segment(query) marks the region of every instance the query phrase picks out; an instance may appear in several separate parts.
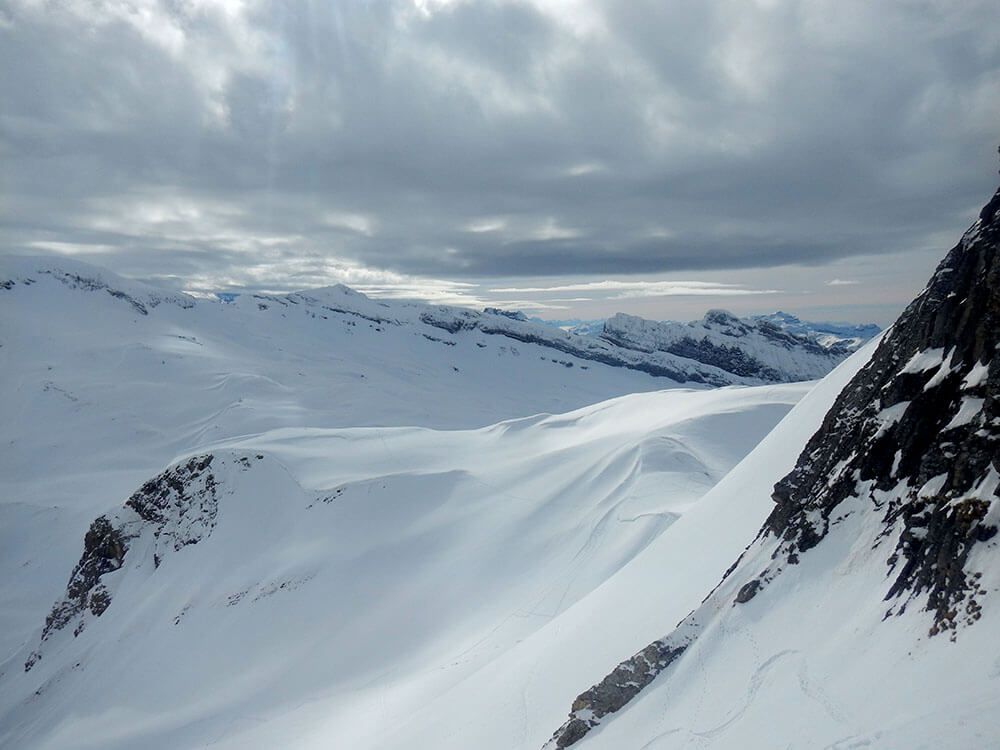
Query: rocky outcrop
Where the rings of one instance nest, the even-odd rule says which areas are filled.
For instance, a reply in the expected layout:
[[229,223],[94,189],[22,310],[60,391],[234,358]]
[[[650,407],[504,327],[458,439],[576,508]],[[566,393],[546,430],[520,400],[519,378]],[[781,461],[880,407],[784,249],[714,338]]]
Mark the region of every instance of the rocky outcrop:
[[851,349],[837,344],[824,346],[814,337],[789,332],[768,321],[740,319],[725,311],[712,310],[698,323],[661,323],[619,313],[605,322],[600,336],[581,336],[528,320],[521,315],[489,308],[482,313],[445,307],[428,309],[420,314],[420,322],[454,334],[474,331],[547,347],[581,359],[635,370],[681,382],[691,382],[714,386],[798,381],[822,377],[849,355]]
[[[576,743],[604,718],[617,711],[675,662],[698,636],[701,621],[768,595],[769,584],[829,537],[835,527],[854,514],[862,514],[859,525],[872,531],[875,541],[864,563],[883,561],[889,573],[885,590],[877,594],[888,603],[885,617],[901,614],[914,604],[928,612],[928,636],[948,633],[954,641],[962,628],[978,622],[989,587],[981,583],[989,561],[996,561],[1000,506],[1000,201],[1000,190],[981,212],[980,218],[942,262],[929,283],[881,341],[871,359],[843,389],[814,436],[807,443],[792,471],[773,487],[774,508],[752,544],[700,606],[666,636],[624,662],[575,701],[569,718],[545,747],[562,748]],[[756,560],[765,560],[759,572],[747,571]],[[994,551],[990,558],[975,553],[984,547]]]
[[848,351],[855,351],[864,343],[878,335],[881,331],[880,327],[874,324],[857,324],[842,322],[816,321],[803,321],[796,316],[783,311],[778,311],[768,314],[751,316],[751,320],[755,321],[759,326],[762,322],[786,332],[811,338],[825,347],[831,348],[836,347]]
[[970,230],[939,267],[925,290],[905,311],[869,362],[843,391],[818,432],[807,445],[794,470],[774,487],[775,507],[762,532],[782,540],[773,565],[761,575],[771,579],[783,564],[791,564],[826,537],[836,511],[849,499],[862,497],[882,514],[883,537],[899,537],[887,562],[894,578],[885,598],[892,603],[888,613],[904,612],[908,602],[923,594],[933,617],[931,632],[951,631],[978,618],[980,590],[966,566],[972,549],[995,536],[1000,517],[989,512],[996,503],[1000,464],[1000,361],[1000,190]]
[[177,465],[147,482],[129,498],[125,505],[151,526],[155,542],[154,561],[157,566],[164,554],[198,542],[209,535],[215,526],[218,508],[217,480],[211,468],[215,456],[209,455],[194,457],[182,464]]
[[147,482],[128,499],[120,512],[96,518],[84,538],[84,551],[70,576],[65,595],[54,605],[43,626],[39,644],[25,662],[24,669],[28,672],[41,659],[46,642],[56,634],[72,625],[74,637],[85,629],[90,618],[101,616],[111,604],[115,587],[106,577],[122,568],[133,542],[147,534],[153,549],[154,566],[159,566],[165,555],[200,541],[210,535],[215,526],[218,509],[217,480],[211,468],[215,458],[211,454],[194,457],[174,466]]
[[675,638],[656,641],[617,666],[609,675],[576,698],[571,708],[570,717],[554,734],[547,747],[562,749],[574,745],[581,739],[606,716],[621,709],[683,653],[691,639]]

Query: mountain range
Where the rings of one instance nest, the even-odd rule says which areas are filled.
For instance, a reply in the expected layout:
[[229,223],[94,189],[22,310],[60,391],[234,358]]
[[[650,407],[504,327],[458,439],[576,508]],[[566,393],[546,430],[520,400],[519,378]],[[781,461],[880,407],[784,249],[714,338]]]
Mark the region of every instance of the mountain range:
[[0,282],[0,404],[8,417],[0,426],[0,748],[360,747],[393,750],[605,748],[990,748],[1000,739],[998,625],[1000,490],[1000,191],[894,326],[865,344],[820,342],[784,319],[747,321],[716,310],[696,324],[658,323],[620,314],[605,322],[600,337],[577,336],[509,313],[376,301],[342,287],[283,295],[241,295],[230,302],[193,300],[64,261],[6,260]]
[[[754,315],[738,319],[740,323],[749,329],[757,328],[759,323],[763,323],[761,330],[766,331],[774,327],[786,332],[815,342],[824,347],[837,347],[853,351],[878,334],[881,329],[875,324],[855,324],[843,322],[813,321],[805,321],[790,313],[779,311],[770,314]],[[608,319],[562,319],[544,320],[540,318],[530,318],[536,322],[544,323],[578,335],[602,337]],[[692,329],[697,329],[700,324],[711,324],[710,320],[691,322],[685,325]],[[681,324],[671,321],[655,321],[668,325],[676,326]],[[732,317],[736,317],[726,311],[718,311]],[[715,317],[712,313],[707,318]]]

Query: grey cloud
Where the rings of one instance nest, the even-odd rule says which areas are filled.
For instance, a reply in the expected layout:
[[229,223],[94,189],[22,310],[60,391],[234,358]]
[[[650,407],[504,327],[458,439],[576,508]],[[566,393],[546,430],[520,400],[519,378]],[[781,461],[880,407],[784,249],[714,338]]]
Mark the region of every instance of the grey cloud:
[[[648,1],[538,5],[527,2],[429,3],[424,11],[408,0],[326,3],[252,3],[231,16],[210,6],[149,2],[151,22],[113,2],[39,6],[0,0],[0,99],[4,247],[80,247],[127,274],[230,279],[248,265],[272,270],[275,285],[324,273],[323,261],[441,279],[662,273],[827,264],[846,257],[920,250],[963,228],[993,183],[1000,105],[1000,35],[989,22],[993,3]],[[488,231],[469,231],[487,218],[497,226]],[[314,270],[280,275],[281,266]]]

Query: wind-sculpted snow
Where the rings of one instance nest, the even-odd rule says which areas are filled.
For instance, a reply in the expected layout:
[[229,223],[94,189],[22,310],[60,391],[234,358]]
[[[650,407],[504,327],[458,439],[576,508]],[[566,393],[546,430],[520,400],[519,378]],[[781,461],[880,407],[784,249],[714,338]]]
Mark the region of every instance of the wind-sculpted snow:
[[[574,702],[570,716],[548,744],[560,748],[576,744],[596,728],[609,724],[595,739],[595,747],[624,746],[612,716],[648,686],[657,700],[688,705],[690,669],[719,672],[734,649],[735,629],[747,634],[757,659],[759,641],[784,642],[787,653],[801,653],[800,689],[822,706],[834,723],[848,724],[844,709],[825,692],[817,692],[807,675],[809,656],[833,650],[843,661],[832,680],[849,682],[851,653],[879,643],[881,668],[899,676],[906,671],[891,654],[903,653],[919,664],[932,649],[926,640],[948,632],[955,651],[929,673],[937,689],[980,698],[997,693],[983,684],[975,668],[964,671],[957,664],[975,665],[996,629],[996,603],[990,600],[1000,586],[997,535],[1000,510],[1000,368],[994,365],[1000,344],[1000,190],[968,232],[943,261],[929,283],[880,342],[870,359],[842,390],[790,473],[773,486],[774,508],[755,539],[705,600],[672,631],[628,660]],[[965,705],[947,726],[966,726],[935,746],[994,745],[1000,734],[971,716]],[[929,694],[897,676],[890,679],[904,700],[878,699],[883,706],[902,705],[927,721],[940,705],[939,693]],[[712,730],[643,731],[657,747],[681,746],[690,735],[712,740],[743,719],[746,707]],[[763,735],[745,731],[737,736],[742,746],[783,745],[777,733]],[[789,626],[809,629],[811,607],[830,618],[813,632],[789,639]],[[976,627],[989,608],[993,610],[987,633],[966,646],[964,629]],[[647,661],[640,682],[628,682],[636,661],[648,652],[672,657]],[[747,707],[758,701],[763,682],[753,677]],[[879,637],[905,615],[908,632]],[[837,626],[850,622],[851,639],[841,642]],[[636,743],[634,716],[621,731]],[[914,746],[898,736],[880,746]],[[819,741],[797,737],[806,746],[821,746]],[[811,644],[800,651],[790,647],[796,641]],[[920,736],[920,730],[906,727],[905,736]],[[609,704],[603,697],[616,689],[616,700]],[[680,708],[664,721],[679,721]]]
[[[120,508],[102,513],[71,551],[80,561],[55,609],[70,603],[74,611],[64,626],[51,628],[38,610],[32,635],[0,666],[0,747],[37,748],[227,747],[392,747],[399,727],[425,715],[431,701],[475,678],[602,586],[697,507],[703,494],[779,420],[806,389],[801,384],[748,389],[674,390],[622,397],[561,415],[538,415],[471,430],[431,430],[423,428],[286,428],[220,440],[137,485]],[[30,570],[61,550],[21,523],[33,546],[0,562]]]

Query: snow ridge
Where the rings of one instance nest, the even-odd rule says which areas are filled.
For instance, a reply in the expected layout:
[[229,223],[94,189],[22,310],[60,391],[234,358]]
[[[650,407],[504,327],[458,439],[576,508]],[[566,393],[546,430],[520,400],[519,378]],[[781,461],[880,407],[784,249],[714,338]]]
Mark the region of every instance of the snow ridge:
[[154,287],[122,279],[109,272],[76,261],[3,258],[0,267],[0,290],[29,287],[47,275],[72,290],[107,293],[143,317],[162,304],[187,309],[223,306],[246,315],[287,314],[293,310],[317,320],[334,316],[358,323],[403,328],[430,339],[430,328],[447,333],[449,346],[473,335],[495,336],[544,347],[586,363],[593,362],[628,369],[675,381],[709,386],[750,385],[816,379],[826,374],[854,349],[840,342],[825,346],[814,336],[787,331],[767,321],[740,320],[723,311],[711,311],[700,324],[656,323],[620,313],[604,323],[600,336],[583,335],[527,319],[522,313],[489,308],[479,312],[469,309],[408,302],[380,302],[342,285],[285,294],[243,294],[225,297],[226,303],[165,292]]

